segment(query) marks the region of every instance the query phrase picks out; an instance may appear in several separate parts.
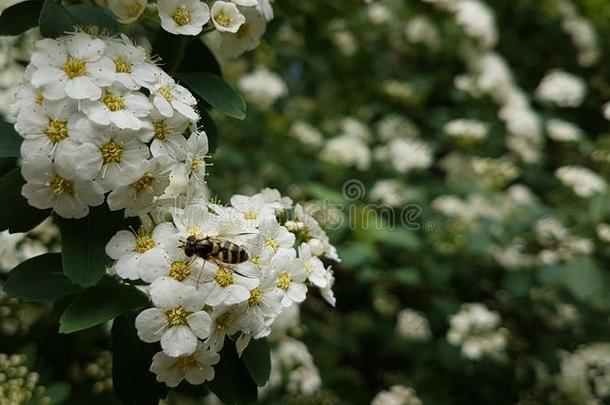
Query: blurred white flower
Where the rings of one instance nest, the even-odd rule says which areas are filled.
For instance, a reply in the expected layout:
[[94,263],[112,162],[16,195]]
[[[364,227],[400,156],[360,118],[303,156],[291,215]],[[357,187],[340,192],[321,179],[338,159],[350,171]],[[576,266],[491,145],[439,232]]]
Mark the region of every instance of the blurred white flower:
[[556,177],[565,185],[571,188],[576,195],[585,198],[591,197],[596,194],[604,192],[608,186],[605,180],[596,173],[585,167],[573,165],[559,167],[555,173]]
[[245,75],[241,77],[238,83],[238,89],[243,93],[247,100],[255,104],[262,109],[268,109],[278,99],[284,96],[288,93],[288,89],[285,83],[279,75],[265,68],[259,67],[253,72]]
[[587,92],[585,83],[583,79],[572,74],[559,70],[553,70],[546,74],[536,90],[536,94],[540,99],[554,103],[561,107],[577,107],[581,105],[585,97]]

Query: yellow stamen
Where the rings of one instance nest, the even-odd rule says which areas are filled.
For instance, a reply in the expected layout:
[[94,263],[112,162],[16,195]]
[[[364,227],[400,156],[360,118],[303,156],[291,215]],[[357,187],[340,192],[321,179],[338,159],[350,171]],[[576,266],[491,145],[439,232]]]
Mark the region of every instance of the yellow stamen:
[[181,369],[191,368],[192,367],[197,365],[198,363],[194,356],[193,355],[190,355],[186,356],[182,356],[178,358],[174,364],[174,367]]
[[114,60],[116,73],[131,73],[133,64],[126,58],[123,56],[117,56]]
[[63,70],[70,80],[84,75],[87,73],[86,69],[86,65],[85,61],[75,58],[70,56],[65,62],[63,66]]
[[234,282],[234,277],[233,272],[231,269],[224,267],[219,267],[218,271],[216,273],[215,277],[215,281],[222,287],[226,287],[233,284]]
[[220,25],[224,27],[228,27],[229,26],[231,22],[231,18],[223,12],[221,11],[214,16],[214,20]]
[[132,187],[138,192],[140,192],[146,189],[150,188],[155,179],[151,174],[147,173],[146,172],[139,180],[134,183],[131,184],[131,188]]
[[134,250],[135,252],[139,253],[143,253],[151,249],[155,246],[155,242],[150,236],[146,235],[140,235],[136,236],[136,246]]
[[279,246],[279,243],[273,239],[269,238],[268,238],[265,243],[266,246],[269,247],[274,250],[277,250]]
[[61,196],[65,194],[72,195],[74,194],[74,185],[72,181],[59,176],[55,176],[51,181],[49,185],[56,196]]
[[49,121],[45,130],[45,133],[54,145],[66,139],[69,136],[67,124],[67,121],[53,119]]
[[215,323],[217,329],[222,329],[226,328],[228,324],[231,320],[231,314],[230,312],[226,312],[216,318]]
[[189,314],[183,307],[178,307],[171,310],[166,311],[166,317],[168,326],[180,326],[187,325],[187,318]]
[[137,1],[133,1],[128,6],[127,4],[125,8],[127,12],[127,15],[131,18],[138,16],[144,7],[144,6]]
[[166,101],[171,102],[173,99],[172,88],[169,86],[165,85],[158,88],[157,92],[163,97],[164,97]]
[[258,216],[257,213],[253,210],[247,210],[244,214],[245,219],[250,220],[256,220]]
[[255,306],[259,304],[262,299],[262,292],[258,287],[250,291],[250,296],[248,300],[248,305],[251,306]]
[[192,235],[199,239],[203,238],[203,233],[199,226],[194,225],[196,226],[191,226],[187,228],[187,232],[191,235]]
[[291,283],[291,279],[289,275],[285,272],[284,272],[280,274],[279,273],[277,287],[283,290],[288,290],[288,287],[289,289]]
[[125,104],[122,96],[118,94],[106,91],[102,98],[102,101],[110,111],[114,112],[125,108]]
[[162,119],[153,121],[154,129],[154,138],[163,141],[165,141],[172,132],[173,132],[173,128],[168,125],[167,120]]
[[173,20],[175,21],[178,26],[183,26],[190,23],[191,21],[191,13],[186,7],[182,6],[176,9],[172,16]]
[[100,152],[102,156],[103,162],[104,164],[113,163],[119,163],[121,160],[123,151],[122,147],[112,140],[111,140],[100,148]]
[[177,280],[178,281],[182,281],[189,277],[191,273],[191,270],[188,262],[179,260],[173,262],[170,267],[169,276]]
[[43,104],[44,100],[44,98],[41,92],[38,92],[35,96],[34,101],[36,104],[41,105]]

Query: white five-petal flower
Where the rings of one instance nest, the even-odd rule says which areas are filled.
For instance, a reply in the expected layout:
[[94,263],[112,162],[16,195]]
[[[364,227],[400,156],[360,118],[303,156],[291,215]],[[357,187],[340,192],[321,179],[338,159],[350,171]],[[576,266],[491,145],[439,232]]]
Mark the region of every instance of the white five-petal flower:
[[145,310],[138,315],[135,322],[139,337],[146,342],[152,343],[160,340],[164,352],[168,355],[174,357],[193,354],[197,347],[197,338],[204,339],[209,336],[212,322],[209,314],[203,310],[204,304],[204,295],[191,286],[187,286],[169,277],[158,278],[151,286],[150,291],[151,298],[155,307]]

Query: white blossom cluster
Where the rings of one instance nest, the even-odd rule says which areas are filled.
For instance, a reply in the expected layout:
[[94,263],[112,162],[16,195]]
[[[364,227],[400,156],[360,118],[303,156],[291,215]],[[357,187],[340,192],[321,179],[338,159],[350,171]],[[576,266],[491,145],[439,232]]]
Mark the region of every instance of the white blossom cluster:
[[258,68],[253,72],[245,75],[241,77],[238,83],[238,88],[244,95],[248,101],[252,102],[262,109],[269,109],[274,102],[288,93],[288,89],[286,84],[279,75],[265,68]]
[[310,395],[319,390],[322,385],[322,381],[318,369],[314,363],[313,357],[304,343],[296,339],[289,337],[283,337],[278,343],[276,348],[271,353],[271,372],[268,384],[263,388],[263,392],[284,385],[289,393],[296,394]]
[[502,355],[507,345],[507,331],[499,326],[501,321],[499,314],[486,308],[483,304],[477,303],[466,303],[461,306],[461,310],[450,318],[450,328],[447,334],[447,339],[451,344],[461,346],[461,352],[464,357],[473,360],[478,360],[485,356],[498,357]]
[[575,194],[580,197],[587,198],[591,197],[597,194],[602,193],[607,189],[607,184],[603,178],[592,170],[585,167],[573,165],[559,167],[555,173],[556,177],[565,185],[571,188]]
[[26,70],[24,87],[18,93],[12,112],[16,117],[15,128],[24,139],[21,147],[22,173],[27,182],[21,191],[31,206],[42,209],[51,208],[63,218],[81,218],[87,215],[90,207],[102,205],[108,192],[107,204],[111,210],[125,209],[126,216],[135,216],[149,209],[155,198],[161,195],[169,183],[170,171],[175,170],[194,180],[203,181],[206,166],[204,158],[208,152],[207,134],[197,131],[198,116],[195,97],[185,88],[177,83],[151,60],[144,48],[132,44],[127,37],[96,37],[79,32],[56,39],[42,39],[36,43],[36,49]]
[[[156,5],[162,28],[171,34],[194,36],[205,34],[204,38],[217,54],[227,58],[233,58],[257,47],[269,21],[273,18],[273,10],[269,0],[233,0],[227,1],[217,0],[206,2],[198,0],[157,0]],[[130,23],[136,21],[146,9],[149,0],[108,0],[108,6],[117,16],[121,23]]]
[[430,340],[431,336],[432,336],[428,320],[420,313],[410,308],[402,309],[397,315],[396,326],[396,334],[402,338],[415,341],[425,341]]
[[572,353],[564,353],[562,357],[560,373],[557,377],[557,384],[560,389],[571,397],[577,398],[579,403],[586,404],[601,404],[606,402],[610,397],[610,344],[606,342],[601,343],[594,343],[580,348]]
[[320,159],[331,163],[354,167],[361,171],[369,170],[371,163],[371,153],[369,145],[372,139],[372,136],[367,126],[363,123],[351,117],[343,119],[340,123],[340,128],[341,134],[328,140],[320,153]]
[[[163,350],[154,357],[151,368],[159,380],[170,386],[175,386],[184,379],[195,385],[214,378],[213,365],[217,363],[226,337],[233,339],[240,355],[251,340],[268,336],[275,318],[285,310],[304,301],[309,287],[316,287],[323,298],[334,306],[335,300],[332,290],[334,279],[332,270],[324,266],[321,257],[338,260],[336,251],[319,225],[299,204],[293,206],[290,199],[281,197],[276,190],[267,189],[253,196],[235,195],[231,200],[231,206],[202,202],[171,210],[171,221],[159,223],[149,229],[142,229],[136,234],[129,231],[119,231],[107,244],[106,253],[115,260],[114,270],[119,277],[130,280],[142,280],[150,285],[148,290],[153,306],[137,315],[136,322],[139,337],[146,342],[160,342]],[[247,252],[247,260],[237,263],[214,256],[188,255],[184,245],[188,237],[220,243],[232,242]],[[291,218],[279,220],[289,214]]]
[[387,390],[379,392],[371,401],[371,405],[421,405],[422,401],[418,398],[414,389],[400,385],[394,385]]

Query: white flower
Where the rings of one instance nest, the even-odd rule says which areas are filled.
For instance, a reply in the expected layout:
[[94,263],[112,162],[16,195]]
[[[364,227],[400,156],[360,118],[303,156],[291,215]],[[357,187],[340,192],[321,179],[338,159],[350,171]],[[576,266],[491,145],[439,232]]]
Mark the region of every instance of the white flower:
[[212,49],[219,54],[222,58],[230,59],[238,57],[245,52],[255,49],[259,44],[261,38],[266,31],[267,23],[257,8],[247,8],[242,11],[245,21],[235,33],[217,31],[209,34],[207,40]]
[[362,171],[366,170],[370,167],[371,159],[371,154],[368,145],[360,138],[351,134],[345,134],[329,139],[320,154],[320,159],[329,162],[336,164],[341,164],[347,166],[353,166]]
[[156,374],[157,381],[163,382],[170,387],[175,387],[184,379],[192,385],[198,385],[202,384],[206,381],[210,381],[214,379],[215,374],[212,366],[218,363],[220,359],[220,354],[206,350],[203,345],[200,341],[192,354],[186,356],[170,357],[162,351],[154,355],[151,364],[150,371]]
[[203,285],[201,289],[207,293],[206,304],[213,306],[224,304],[228,305],[240,303],[248,299],[250,295],[249,291],[257,287],[259,283],[258,272],[253,268],[248,271],[243,271],[248,268],[244,267],[239,271],[227,265],[206,262],[204,266]]
[[257,237],[262,240],[266,250],[270,250],[274,252],[278,252],[282,249],[290,249],[293,247],[295,240],[295,235],[290,232],[284,226],[280,225],[274,215],[267,215],[262,218],[259,227],[260,236]]
[[322,288],[326,287],[327,283],[326,276],[326,270],[321,260],[316,256],[312,254],[310,246],[308,243],[302,243],[299,249],[299,258],[303,260],[303,265],[306,271],[307,279],[312,283],[318,287]]
[[188,139],[186,145],[185,168],[186,174],[190,179],[194,179],[198,182],[204,182],[206,174],[206,164],[205,159],[209,151],[207,134],[202,131],[192,133]]
[[212,323],[209,336],[204,343],[205,347],[214,352],[219,352],[223,347],[226,336],[231,336],[241,329],[241,322],[242,320],[235,306],[220,305],[214,308],[213,312],[211,313]]
[[183,135],[190,124],[190,121],[180,114],[175,114],[170,118],[165,117],[155,112],[151,115],[154,131],[153,140],[150,146],[150,149],[153,156],[160,156],[167,155],[178,160],[183,160],[185,156],[187,140]]
[[211,12],[211,16],[213,24],[218,31],[225,32],[236,33],[242,24],[247,20],[234,3],[230,3],[225,1],[217,1],[212,5]]
[[563,166],[556,170],[555,175],[563,184],[571,188],[576,195],[586,198],[591,197],[596,194],[604,192],[607,188],[607,184],[602,177],[586,167],[571,165]]
[[140,278],[142,271],[147,269],[142,263],[142,258],[148,256],[152,256],[156,257],[165,254],[160,242],[160,238],[164,229],[160,224],[155,229],[151,235],[142,228],[137,234],[133,232],[123,230],[116,233],[107,244],[105,248],[106,254],[116,261],[114,267],[118,275],[122,278],[136,280]]
[[100,185],[90,179],[81,179],[75,170],[73,157],[67,154],[58,156],[53,163],[46,155],[34,155],[28,157],[23,163],[21,171],[24,178],[27,182],[22,189],[22,194],[31,206],[41,209],[51,208],[59,215],[65,218],[81,218],[89,214],[89,207],[101,205],[104,200],[104,191]]
[[270,328],[267,327],[271,320],[280,314],[283,310],[281,302],[283,296],[282,292],[278,290],[275,274],[268,272],[261,277],[258,287],[251,289],[247,301],[240,305],[244,306],[242,316],[253,318],[254,322],[250,322],[250,326],[256,326],[250,332],[254,333],[256,338],[262,337],[270,332]]
[[429,340],[431,336],[431,332],[428,320],[418,312],[411,309],[407,308],[402,310],[397,314],[396,327],[396,334],[402,338],[410,340],[423,341]]
[[230,200],[231,204],[237,211],[241,212],[247,221],[251,221],[256,227],[265,216],[274,215],[274,206],[265,201],[261,195],[248,196],[242,195],[235,195]]
[[583,132],[579,127],[572,123],[559,119],[549,119],[547,122],[546,127],[549,138],[553,139],[554,141],[561,142],[573,142],[581,140],[583,136]]
[[507,342],[506,331],[500,327],[501,318],[497,312],[488,310],[483,304],[475,303],[466,303],[461,305],[460,312],[450,317],[450,328],[447,334],[447,339],[450,344],[462,346],[461,352],[464,357],[473,360],[478,360],[485,355],[489,355],[493,357],[500,356],[506,347]]
[[371,405],[422,405],[422,401],[418,398],[414,389],[400,385],[394,385],[388,390],[379,392],[371,401]]
[[120,41],[112,41],[107,44],[106,56],[113,61],[115,68],[116,81],[117,81],[129,90],[137,90],[141,86],[148,88],[153,85],[161,74],[161,70],[157,66],[150,62],[146,50],[139,46],[134,46],[127,37],[123,36]]
[[124,171],[119,184],[108,196],[108,204],[111,210],[117,210],[125,208],[125,216],[135,216],[140,214],[144,210],[149,209],[155,197],[161,195],[169,183],[168,175],[171,161],[165,157],[158,157],[147,161],[143,161],[138,164],[127,167]]
[[115,77],[115,70],[113,62],[104,55],[106,47],[105,41],[83,33],[76,33],[62,40],[44,39],[37,42],[36,46],[38,50],[31,58],[31,62],[37,69],[33,74],[31,82],[35,87],[43,89],[43,96],[51,100],[61,99],[67,96],[74,99],[81,100],[85,99],[96,100],[102,96],[102,87],[111,85]]
[[193,121],[197,121],[199,117],[193,107],[197,102],[193,95],[185,88],[179,85],[169,76],[164,74],[160,76],[158,82],[151,90],[151,95],[153,98],[153,104],[161,115],[165,117],[170,118],[174,116],[174,110],[181,114],[185,117]]
[[204,304],[204,296],[192,286],[185,285],[171,278],[159,278],[150,286],[150,295],[155,308],[146,309],[137,316],[135,323],[139,338],[148,343],[160,341],[164,352],[168,355],[174,357],[193,354],[197,347],[197,338],[206,339],[210,333],[211,319],[209,314],[203,310]]
[[302,121],[296,121],[290,129],[289,134],[298,140],[305,145],[313,148],[318,147],[322,144],[323,139],[323,135],[314,127],[310,124],[306,122]]
[[135,91],[122,91],[116,87],[105,89],[100,100],[89,100],[81,102],[81,109],[92,121],[100,125],[110,125],[111,123],[122,129],[140,130],[144,124],[142,119],[149,115],[152,110],[152,106],[146,96],[139,92]]
[[135,22],[145,10],[148,0],[108,0],[108,7],[117,17],[117,19],[120,23],[127,24]]
[[555,70],[546,74],[536,90],[536,94],[540,99],[554,103],[561,107],[577,107],[581,105],[587,93],[586,84],[582,78],[560,70]]
[[403,174],[416,169],[426,169],[432,164],[433,158],[432,153],[429,146],[425,143],[416,139],[407,139],[399,138],[392,140],[386,145],[377,149],[376,154],[377,158],[381,160],[386,160],[390,162],[396,171]]
[[157,6],[161,20],[161,25],[163,29],[173,34],[191,35],[194,36],[200,34],[204,25],[207,24],[210,18],[210,11],[207,4],[199,0],[159,0]]
[[268,108],[279,98],[286,95],[288,90],[286,85],[279,75],[264,68],[257,68],[255,71],[249,74],[242,76],[238,83],[238,88],[245,96],[248,100],[254,103],[262,109]]
[[261,13],[265,19],[267,21],[271,21],[274,17],[274,13],[271,4],[270,0],[258,0],[258,4],[257,8]]
[[332,288],[334,285],[335,279],[334,274],[330,266],[326,269],[325,279],[326,277],[326,286],[319,289],[321,295],[330,305],[335,306],[336,302],[336,299],[333,292]]
[[150,153],[148,147],[134,136],[131,131],[122,130],[112,127],[99,127],[83,117],[77,122],[76,126],[83,135],[81,139],[84,143],[78,147],[79,158],[76,163],[77,170],[95,179],[109,192],[120,184],[125,170],[129,167],[138,165],[149,158]]
[[184,250],[179,248],[180,244],[177,232],[173,224],[169,223],[164,223],[159,225],[155,228],[156,238],[163,247],[163,249],[157,250],[154,254],[150,254],[142,257],[140,261],[140,278],[145,281],[150,283],[162,277],[166,278],[168,277],[187,285],[197,286],[202,275],[202,261],[198,260],[193,260],[185,255]]
[[252,7],[257,6],[258,3],[257,0],[232,0],[230,1],[234,3],[238,6],[245,7]]
[[24,107],[19,114],[15,128],[25,139],[21,146],[21,155],[25,158],[32,154],[42,154],[52,157],[60,155],[66,150],[72,148],[77,145],[78,131],[76,124],[78,115],[75,115],[76,110],[76,106],[74,102],[70,100],[63,100],[55,103],[44,103],[41,105],[36,104],[31,107]]
[[303,261],[283,254],[278,254],[271,260],[271,266],[276,277],[276,286],[278,290],[283,295],[281,303],[284,307],[290,307],[294,302],[298,303],[305,300],[307,289],[305,282],[307,278],[307,273],[303,265]]
[[456,119],[448,122],[443,126],[444,131],[451,136],[464,138],[470,140],[478,141],[486,138],[488,133],[488,129],[487,125],[480,121],[472,119]]

